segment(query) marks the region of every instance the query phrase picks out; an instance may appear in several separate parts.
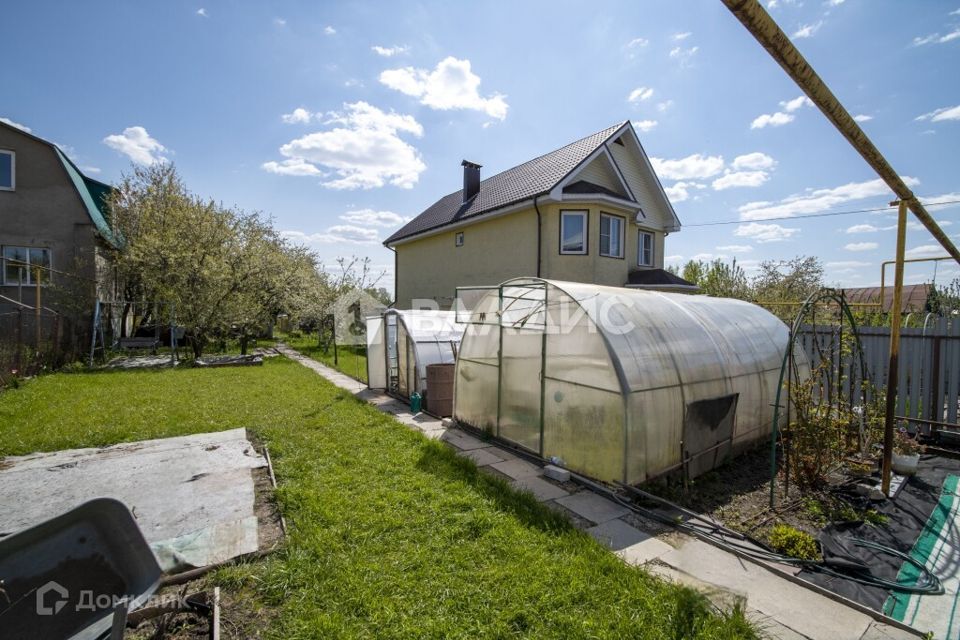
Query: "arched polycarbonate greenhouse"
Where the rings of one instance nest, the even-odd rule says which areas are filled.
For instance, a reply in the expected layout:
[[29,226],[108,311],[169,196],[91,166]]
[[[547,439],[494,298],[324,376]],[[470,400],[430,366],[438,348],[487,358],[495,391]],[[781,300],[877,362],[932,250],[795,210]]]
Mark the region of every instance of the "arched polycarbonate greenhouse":
[[382,315],[366,318],[368,386],[372,388],[381,388],[403,399],[408,399],[414,391],[427,396],[427,379],[426,366],[433,364],[454,364],[465,325],[457,322],[455,311],[387,309]]
[[461,343],[456,372],[455,417],[460,422],[483,429],[547,459],[558,457],[566,467],[602,480],[635,483],[678,469],[691,478],[711,469],[748,444],[769,437],[782,360],[788,344],[788,327],[759,306],[737,300],[526,278],[508,280],[485,295],[473,309]]

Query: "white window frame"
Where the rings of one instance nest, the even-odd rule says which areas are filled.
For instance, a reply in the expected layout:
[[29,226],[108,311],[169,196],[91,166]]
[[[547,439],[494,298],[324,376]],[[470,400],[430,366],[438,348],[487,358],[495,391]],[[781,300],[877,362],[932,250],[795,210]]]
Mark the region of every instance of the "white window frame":
[[[561,210],[559,245],[559,253],[562,255],[588,255],[589,231],[589,210]],[[574,251],[564,249],[564,243],[566,220],[569,217],[580,217],[583,222],[583,234],[582,249]]]
[[[655,235],[651,232],[639,230],[638,235],[638,249],[637,262],[638,266],[647,267],[653,267],[655,263]],[[644,237],[650,237],[649,262],[644,261]]]
[[16,152],[8,149],[0,149],[0,154],[9,155],[11,159],[11,185],[8,187],[0,186],[0,191],[15,191],[16,183]]
[[[598,251],[601,256],[619,259],[623,259],[625,256],[624,247],[626,219],[622,216],[601,212],[600,215],[600,238]],[[603,253],[603,239],[605,235],[603,232],[603,227],[604,219],[608,219],[616,222],[619,228],[618,238],[618,242],[619,253],[616,254],[611,252]],[[612,234],[605,234],[609,237],[612,238]]]
[[[49,248],[44,247],[13,245],[2,245],[0,248],[0,264],[0,279],[4,286],[28,286],[35,287],[36,283],[33,280],[33,270],[30,266],[30,250],[39,250],[46,251],[48,264],[47,269],[52,269],[52,252]],[[22,283],[16,280],[12,281],[7,281],[6,274],[6,248],[21,249],[26,251],[28,266],[24,267],[25,271],[25,279]],[[40,286],[45,287],[51,283],[51,275],[49,271],[41,277]]]
[[464,232],[455,232],[455,247],[462,247],[464,244]]

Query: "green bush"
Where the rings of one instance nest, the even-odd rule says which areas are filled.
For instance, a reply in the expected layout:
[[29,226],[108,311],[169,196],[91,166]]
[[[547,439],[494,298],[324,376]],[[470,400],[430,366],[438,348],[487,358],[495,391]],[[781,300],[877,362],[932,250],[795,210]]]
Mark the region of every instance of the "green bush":
[[768,539],[770,546],[779,552],[795,558],[807,560],[816,560],[819,556],[819,550],[817,542],[811,535],[785,524],[777,524],[771,529]]

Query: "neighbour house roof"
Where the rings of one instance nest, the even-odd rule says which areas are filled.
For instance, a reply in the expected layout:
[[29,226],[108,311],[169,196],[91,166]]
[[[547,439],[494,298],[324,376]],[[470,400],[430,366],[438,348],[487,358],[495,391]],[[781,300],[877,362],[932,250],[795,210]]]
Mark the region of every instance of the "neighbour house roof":
[[114,187],[83,175],[73,162],[53,143],[14,126],[0,122],[0,126],[6,127],[52,148],[68,176],[98,233],[106,242],[115,247],[119,244],[109,223],[108,201]]
[[[922,283],[924,284],[903,285],[901,308],[901,312],[910,311],[921,311],[925,309],[929,297],[934,287],[932,283]],[[858,288],[846,288],[842,289],[848,303],[876,303],[880,301],[881,287],[860,287]],[[881,307],[883,311],[890,311],[893,303],[894,288],[892,283],[885,286],[883,294],[883,299]]]
[[681,288],[698,289],[697,285],[683,278],[664,269],[657,268],[653,269],[646,269],[633,271],[628,274],[628,279],[627,286],[638,288],[650,287],[655,288]]
[[[467,202],[463,202],[463,189],[444,196],[384,241],[388,246],[407,238],[461,221],[476,218],[548,193],[561,183],[612,139],[627,131],[633,132],[629,121],[624,121],[481,181],[479,193]],[[598,193],[633,202],[633,196],[627,198],[606,188],[584,181],[579,181],[565,187],[563,192],[577,194]],[[669,202],[664,193],[663,197],[669,209]]]

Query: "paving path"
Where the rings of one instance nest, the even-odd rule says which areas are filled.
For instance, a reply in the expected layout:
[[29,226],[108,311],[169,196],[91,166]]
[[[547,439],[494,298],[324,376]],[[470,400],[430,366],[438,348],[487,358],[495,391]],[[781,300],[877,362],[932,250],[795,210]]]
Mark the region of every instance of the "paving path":
[[573,522],[630,564],[639,565],[660,576],[698,588],[714,601],[728,606],[739,599],[746,602],[748,614],[768,636],[790,640],[894,640],[918,638],[921,634],[885,624],[879,614],[870,614],[799,584],[758,563],[744,559],[692,537],[675,532],[657,534],[655,527],[644,527],[628,509],[598,494],[570,483],[560,484],[544,477],[541,468],[490,442],[483,441],[455,427],[445,428],[441,420],[422,414],[413,415],[406,404],[281,344],[276,347],[284,355],[311,369],[334,384],[432,438],[443,440],[465,457],[472,459],[482,470],[505,478],[517,488],[531,492],[538,500],[569,515]]

